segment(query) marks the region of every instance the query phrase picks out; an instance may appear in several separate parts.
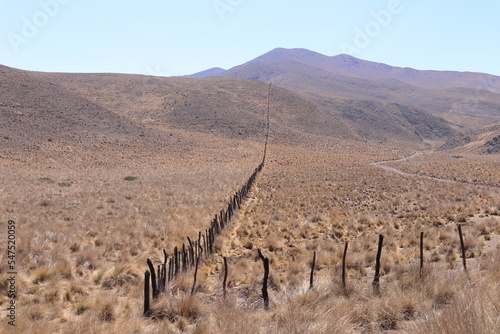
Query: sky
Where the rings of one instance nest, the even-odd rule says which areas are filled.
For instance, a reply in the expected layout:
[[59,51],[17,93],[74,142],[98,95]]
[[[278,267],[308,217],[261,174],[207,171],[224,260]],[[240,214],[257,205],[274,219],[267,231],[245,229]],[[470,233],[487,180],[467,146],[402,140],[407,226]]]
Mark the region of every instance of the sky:
[[418,69],[448,70],[482,72],[500,76],[500,0],[471,1],[467,0],[319,0],[307,1],[281,0],[145,0],[141,1],[113,0],[0,0],[0,64],[20,69],[53,72],[101,72],[130,73],[167,76],[190,74],[214,67],[229,68],[244,63],[277,47],[304,48],[330,56],[346,53],[362,59]]

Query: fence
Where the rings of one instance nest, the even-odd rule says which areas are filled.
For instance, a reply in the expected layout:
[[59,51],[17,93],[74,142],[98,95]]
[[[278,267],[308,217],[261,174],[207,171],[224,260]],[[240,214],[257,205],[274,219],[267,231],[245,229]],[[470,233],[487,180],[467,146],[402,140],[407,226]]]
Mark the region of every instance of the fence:
[[[248,194],[256,178],[265,165],[269,137],[270,121],[269,117],[270,105],[271,83],[268,92],[267,109],[267,120],[265,142],[262,160],[243,186],[228,201],[227,207],[214,216],[209,228],[198,233],[198,239],[194,241],[187,237],[188,245],[184,244],[180,247],[174,247],[172,256],[168,257],[165,248],[163,252],[165,260],[155,268],[151,260],[147,259],[149,269],[145,273],[144,296],[144,316],[150,316],[150,295],[152,291],[153,300],[165,292],[169,283],[175,280],[180,273],[185,272],[193,268],[195,269],[191,294],[195,292],[198,268],[201,260],[214,254],[214,245],[215,239],[228,226],[236,211],[241,208],[242,203]],[[380,295],[380,271],[384,236],[379,234],[377,253],[375,261],[375,272],[372,284],[374,294]],[[258,254],[263,263],[264,274],[262,284],[262,295],[265,309],[269,308],[268,280],[270,271],[269,260],[260,249],[257,249]],[[346,270],[348,243],[346,241],[342,258],[341,282],[343,290],[347,290],[346,277]],[[462,233],[462,226],[458,223],[458,231],[464,272],[467,272],[465,248]],[[420,232],[420,278],[424,277],[424,255],[423,246],[424,232]],[[313,290],[316,259],[316,252],[314,250],[309,277],[309,288]],[[227,258],[223,257],[224,265],[223,294],[226,297],[228,271]]]
[[[144,315],[149,316],[150,294],[149,289],[150,281],[153,288],[153,300],[157,297],[160,292],[165,292],[166,280],[173,280],[175,276],[165,276],[165,264],[162,266],[158,266],[158,274],[160,277],[159,283],[155,283],[155,278],[154,268],[148,258],[148,263],[151,271],[146,271],[145,276]],[[269,309],[269,301],[268,282],[270,270],[269,259],[265,257],[261,250],[257,249],[258,256],[262,261],[263,265],[262,296],[265,310]],[[381,295],[380,288],[380,273],[384,236],[379,234],[377,253],[375,260],[375,272],[372,283],[373,293],[376,295]],[[347,291],[346,274],[348,243],[346,241],[342,258],[341,282],[343,291]],[[419,270],[420,278],[424,280],[424,232],[420,232],[419,258]],[[459,237],[463,269],[468,274],[466,262],[466,248],[464,244],[461,224],[457,224],[457,229]],[[311,266],[309,280],[309,289],[313,289],[316,259],[316,251],[314,251]],[[223,291],[224,299],[226,295],[228,270],[227,258],[223,257],[224,268]],[[191,292],[192,295],[195,290],[199,261],[201,256],[196,257],[194,277]],[[214,253],[210,249],[209,245],[207,253],[201,246],[199,254],[203,254],[204,250],[207,256]],[[175,256],[170,259],[170,263],[175,263]],[[155,284],[157,287],[155,291]]]
[[[258,166],[253,172],[242,187],[232,196],[228,202],[227,207],[214,216],[209,228],[204,231],[199,231],[198,235],[198,239],[193,242],[190,237],[187,237],[188,247],[185,243],[180,247],[174,247],[172,256],[168,257],[165,249],[163,249],[164,261],[155,268],[151,260],[148,257],[147,262],[149,269],[145,272],[144,301],[144,314],[149,316],[150,292],[151,285],[152,297],[155,299],[166,290],[166,286],[176,278],[180,273],[188,271],[194,267],[195,271],[193,285],[191,292],[193,294],[196,284],[196,280],[198,268],[200,260],[214,254],[214,245],[215,239],[228,225],[237,210],[241,208],[241,204],[248,194],[257,176],[261,171],[265,164],[269,138],[270,122],[270,100],[272,84],[269,84],[267,102],[267,121],[264,147],[262,160]],[[226,266],[226,275],[227,273],[227,263],[224,258]]]

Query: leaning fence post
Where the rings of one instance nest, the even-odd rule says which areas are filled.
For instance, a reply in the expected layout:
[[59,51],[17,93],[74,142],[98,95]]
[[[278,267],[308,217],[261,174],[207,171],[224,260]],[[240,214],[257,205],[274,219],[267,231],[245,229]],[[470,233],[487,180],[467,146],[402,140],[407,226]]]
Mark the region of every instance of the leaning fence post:
[[144,316],[149,316],[150,304],[149,281],[150,283],[150,272],[147,270],[146,269],[145,275],[144,294]]
[[375,294],[380,294],[380,286],[379,282],[380,276],[380,261],[382,249],[383,241],[383,235],[379,235],[378,249],[377,252],[376,261],[375,274],[374,279],[372,284],[374,289]]
[[156,298],[158,293],[157,290],[156,278],[155,269],[150,259],[148,257],[147,262],[147,263],[150,269],[151,279],[152,290],[153,298],[154,299]]
[[264,274],[262,291],[265,309],[268,310],[269,306],[269,300],[267,288],[267,284],[269,273],[269,259],[263,256],[263,255],[260,249],[258,249],[258,254],[260,258],[263,262],[264,268]]
[[189,245],[189,250],[190,260],[191,266],[193,266],[195,261],[194,250],[193,244],[190,238],[188,237],[187,236],[188,241],[190,246]]
[[342,286],[345,293],[346,290],[346,257],[348,246],[348,241],[346,241],[343,255],[342,262]]
[[196,262],[194,274],[194,279],[192,288],[191,293],[192,296],[194,293],[197,279],[197,275],[199,262],[199,257],[197,257]]
[[313,256],[312,262],[311,264],[310,281],[310,285],[309,289],[311,289],[313,288],[314,274],[316,258],[316,251],[314,251]]
[[463,266],[465,271],[467,271],[466,262],[466,258],[464,242],[462,232],[461,226],[460,224],[456,224],[458,225],[458,230],[460,241],[462,257]]

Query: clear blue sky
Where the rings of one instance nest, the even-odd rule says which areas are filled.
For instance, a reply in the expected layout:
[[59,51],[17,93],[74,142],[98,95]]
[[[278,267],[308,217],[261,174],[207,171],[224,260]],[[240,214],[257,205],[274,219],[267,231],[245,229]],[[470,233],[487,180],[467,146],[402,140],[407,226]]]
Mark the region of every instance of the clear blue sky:
[[471,1],[467,0],[389,0],[356,1],[336,0],[297,1],[291,0],[149,0],[142,1],[112,0],[0,0],[0,64],[27,70],[70,72],[111,72],[162,75],[178,75],[189,74],[213,67],[229,68],[252,59],[276,47],[305,48],[328,55],[346,52],[363,59],[419,69],[474,71],[500,75],[500,0]]

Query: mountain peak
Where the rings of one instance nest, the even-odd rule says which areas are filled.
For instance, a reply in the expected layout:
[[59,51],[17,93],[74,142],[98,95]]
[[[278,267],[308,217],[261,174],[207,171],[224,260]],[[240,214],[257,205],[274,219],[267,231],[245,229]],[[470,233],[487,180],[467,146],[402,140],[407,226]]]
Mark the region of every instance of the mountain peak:
[[319,53],[302,48],[276,48],[258,57],[253,60],[264,60],[268,61],[277,60],[295,60],[295,61],[299,60],[317,58],[330,58]]
[[213,76],[219,76],[223,75],[226,70],[222,68],[218,67],[214,67],[206,70],[189,75],[186,75],[182,77],[191,78],[205,78]]

